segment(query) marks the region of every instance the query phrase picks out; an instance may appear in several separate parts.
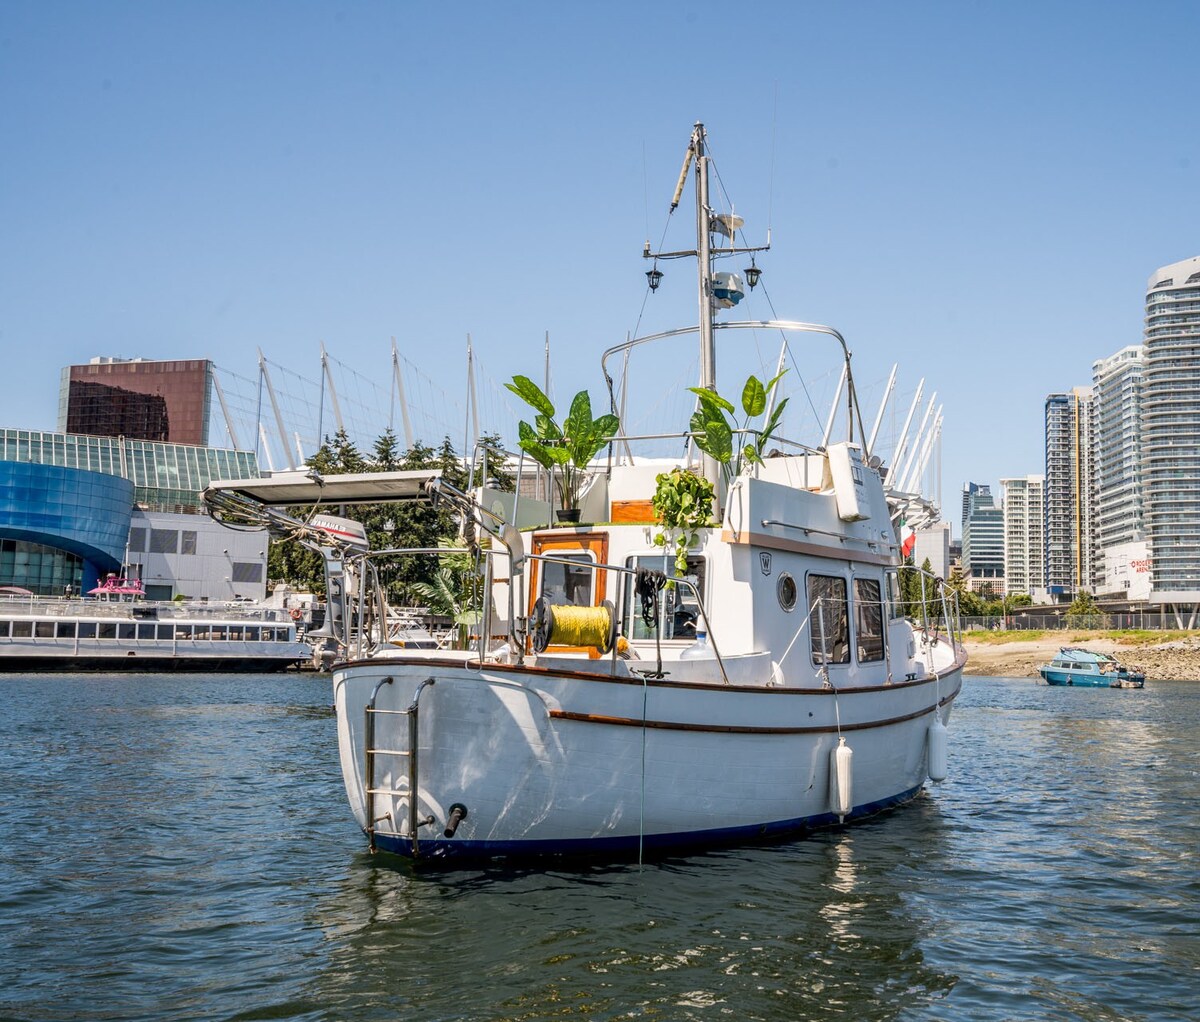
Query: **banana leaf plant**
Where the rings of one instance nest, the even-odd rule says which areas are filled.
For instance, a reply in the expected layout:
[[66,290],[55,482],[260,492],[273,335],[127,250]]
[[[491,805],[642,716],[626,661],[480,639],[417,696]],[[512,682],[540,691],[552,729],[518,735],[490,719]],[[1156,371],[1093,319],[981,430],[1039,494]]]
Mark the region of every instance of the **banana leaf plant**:
[[747,464],[762,464],[762,453],[777,427],[788,399],[784,399],[775,405],[769,417],[759,430],[741,434],[740,446],[735,450],[735,430],[748,430],[750,421],[764,413],[768,400],[785,370],[765,384],[752,374],[742,389],[741,404],[746,419],[739,425],[736,419],[736,409],[732,403],[712,390],[698,387],[689,388],[699,399],[699,405],[689,423],[697,446],[723,465],[726,483],[738,476]]
[[575,395],[567,415],[560,426],[555,420],[555,406],[537,384],[527,377],[518,375],[505,386],[529,405],[537,413],[532,424],[522,420],[519,425],[518,445],[539,464],[553,473],[557,469],[559,473],[558,485],[564,510],[578,508],[588,464],[619,429],[619,417],[607,413],[593,419],[589,394],[585,389]]

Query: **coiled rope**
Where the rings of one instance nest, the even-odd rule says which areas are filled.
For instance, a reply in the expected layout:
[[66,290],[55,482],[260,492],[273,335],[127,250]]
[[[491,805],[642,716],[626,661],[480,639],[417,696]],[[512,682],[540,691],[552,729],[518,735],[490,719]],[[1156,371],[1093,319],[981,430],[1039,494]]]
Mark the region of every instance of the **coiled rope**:
[[593,647],[603,654],[611,651],[616,640],[616,624],[615,609],[609,601],[595,607],[583,607],[567,605],[553,605],[543,596],[535,605],[532,626],[533,644],[536,652],[541,653],[550,645],[574,647]]

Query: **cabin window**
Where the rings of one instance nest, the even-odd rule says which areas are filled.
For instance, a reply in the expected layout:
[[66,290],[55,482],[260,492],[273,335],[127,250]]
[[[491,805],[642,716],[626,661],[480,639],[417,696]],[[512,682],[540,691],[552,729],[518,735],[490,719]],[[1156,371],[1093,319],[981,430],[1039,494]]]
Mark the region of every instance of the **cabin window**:
[[131,623],[118,623],[117,629],[118,633],[118,638],[123,640],[134,639],[136,636],[136,628],[138,627]]
[[594,562],[588,553],[555,553],[556,561],[541,562],[540,592],[552,605],[593,606],[593,581],[595,573],[591,566]]
[[812,574],[808,576],[808,591],[812,656],[814,664],[845,664],[850,662],[850,652],[846,580],[842,578]]
[[73,621],[69,622],[56,622],[55,632],[56,638],[66,638],[73,639],[75,635],[76,622]]
[[78,625],[78,637],[81,639],[95,639],[97,632],[97,623],[92,621],[81,621]]
[[777,583],[777,595],[779,603],[783,610],[789,613],[794,610],[797,601],[798,593],[797,586],[794,578],[790,573],[782,572]]
[[150,640],[156,638],[156,625],[152,624],[137,624],[137,638],[140,640]]
[[876,580],[854,579],[855,625],[858,659],[860,663],[875,662],[884,660],[883,614],[880,583]]
[[157,627],[157,638],[161,640],[172,640],[174,637],[174,625],[170,624],[159,624]]
[[[698,621],[702,625],[696,593],[690,586],[677,585],[671,589],[663,588],[658,591],[658,610],[663,640],[678,639],[694,640]],[[624,618],[622,631],[628,638],[636,640],[655,638],[655,629],[645,621],[648,613],[653,620],[653,608],[644,608],[637,589],[635,576],[626,574],[624,584]],[[660,555],[627,557],[625,566],[635,571],[644,570],[660,572],[672,577],[678,577],[673,558]],[[691,581],[702,596],[705,590],[706,565],[703,557],[688,557],[685,577]]]
[[175,637],[177,640],[182,639],[192,639],[193,626],[184,624],[175,625]]
[[10,621],[0,621],[0,638],[8,638],[10,631]]
[[892,620],[903,618],[903,610],[901,603],[898,573],[893,570],[886,572],[886,579],[889,615]]
[[98,625],[100,639],[117,639],[117,624],[114,622],[103,622]]
[[32,636],[32,622],[19,620],[12,623],[12,636],[15,638],[27,638]]
[[257,627],[251,626],[247,626],[244,631],[246,641],[259,641],[260,629]]
[[48,621],[39,621],[35,623],[35,636],[39,638],[50,638],[54,636],[54,631],[55,623]]

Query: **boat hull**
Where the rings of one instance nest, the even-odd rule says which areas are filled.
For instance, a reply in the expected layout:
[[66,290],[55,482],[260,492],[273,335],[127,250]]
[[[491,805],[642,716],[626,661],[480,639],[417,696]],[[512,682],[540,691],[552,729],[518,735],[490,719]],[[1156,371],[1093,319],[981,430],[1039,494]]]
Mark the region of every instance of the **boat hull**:
[[[842,736],[853,751],[851,821],[911,799],[927,779],[927,731],[937,706],[945,719],[962,682],[960,674],[868,689],[804,690],[757,686],[714,686],[502,667],[407,661],[373,662],[336,666],[333,679],[343,777],[351,809],[376,848],[423,860],[474,860],[493,857],[598,856],[610,858],[779,838],[839,822],[830,799],[830,756]],[[466,812],[452,837],[444,832],[456,806]]]
[[1144,676],[1135,676],[1117,677],[1111,674],[1102,675],[1043,668],[1039,672],[1048,685],[1055,686],[1112,688],[1144,688]]
[[186,655],[126,653],[106,656],[50,655],[0,657],[0,673],[162,673],[175,672],[198,673],[267,673],[287,670],[309,660],[310,656],[265,657],[230,655]]

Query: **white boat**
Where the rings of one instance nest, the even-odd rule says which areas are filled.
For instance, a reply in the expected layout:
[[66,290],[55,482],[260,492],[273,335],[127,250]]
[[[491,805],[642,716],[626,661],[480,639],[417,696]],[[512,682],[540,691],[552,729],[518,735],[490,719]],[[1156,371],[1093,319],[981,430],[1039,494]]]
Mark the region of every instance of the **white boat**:
[[212,672],[284,670],[312,658],[312,647],[298,638],[295,616],[285,609],[238,601],[229,603],[144,601],[140,581],[110,577],[83,599],[47,598],[24,594],[0,595],[0,672],[88,671],[143,672],[173,671]]
[[[866,448],[850,379],[847,438],[747,464],[722,493],[719,465],[704,466],[720,497],[720,523],[698,529],[682,573],[656,542],[651,503],[662,467],[630,462],[600,466],[583,503],[583,519],[605,524],[527,527],[546,508],[490,490],[460,493],[432,472],[320,477],[300,473],[212,484],[204,497],[214,518],[296,537],[325,554],[330,627],[341,647],[332,678],[343,779],[352,811],[374,849],[443,862],[573,856],[620,858],[783,837],[859,819],[907,801],[946,772],[946,726],[965,662],[948,596],[924,586],[917,626],[899,603],[898,501],[914,499],[886,492],[878,461]],[[387,642],[378,623],[389,620],[364,542],[339,540],[350,524],[327,516],[305,524],[280,509],[287,506],[427,498],[447,500],[473,522],[482,539],[481,560],[491,594],[476,647],[462,652],[403,648]],[[701,294],[741,286],[713,269],[714,258],[743,249],[712,247],[722,225],[708,207],[705,129],[696,124],[686,164],[695,166]],[[714,332],[751,326],[831,339],[849,374],[849,351],[833,328],[794,322],[715,322],[714,302],[700,302],[701,387],[715,385]],[[604,357],[680,333],[674,331],[621,344]]]

